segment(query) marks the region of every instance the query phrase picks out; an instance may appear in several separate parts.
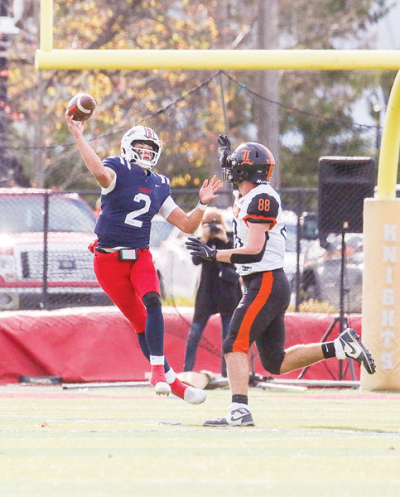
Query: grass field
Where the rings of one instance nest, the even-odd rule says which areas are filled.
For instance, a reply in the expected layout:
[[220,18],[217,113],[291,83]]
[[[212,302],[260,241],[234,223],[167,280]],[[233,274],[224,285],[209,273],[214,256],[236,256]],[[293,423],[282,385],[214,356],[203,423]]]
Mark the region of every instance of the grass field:
[[369,393],[350,390],[315,389],[304,392],[272,392],[254,388],[250,393],[251,408],[257,427],[239,428],[202,428],[203,421],[224,415],[230,402],[229,390],[214,390],[209,392],[207,401],[199,406],[191,406],[174,397],[156,397],[151,388],[109,388],[78,390],[64,390],[60,387],[16,386],[0,386],[0,496],[28,496],[114,497],[123,496],[225,496],[312,497],[316,496],[359,497],[398,497],[400,493],[400,393]]

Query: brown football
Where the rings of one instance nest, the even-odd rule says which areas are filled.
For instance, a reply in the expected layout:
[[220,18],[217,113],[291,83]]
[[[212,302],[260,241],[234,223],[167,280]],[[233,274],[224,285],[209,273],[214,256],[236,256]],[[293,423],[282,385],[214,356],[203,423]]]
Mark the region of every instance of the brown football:
[[92,116],[96,106],[96,100],[91,95],[79,93],[72,98],[68,104],[67,113],[72,116],[74,121],[85,121]]

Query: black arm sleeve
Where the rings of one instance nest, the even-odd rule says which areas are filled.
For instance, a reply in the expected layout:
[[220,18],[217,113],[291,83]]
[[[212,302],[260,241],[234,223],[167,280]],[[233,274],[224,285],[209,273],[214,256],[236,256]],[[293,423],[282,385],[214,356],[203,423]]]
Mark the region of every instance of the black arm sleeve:
[[266,247],[267,242],[269,238],[269,235],[267,231],[265,234],[265,242],[263,247],[261,251],[257,254],[232,254],[230,259],[232,263],[237,264],[245,264],[259,262],[262,260]]

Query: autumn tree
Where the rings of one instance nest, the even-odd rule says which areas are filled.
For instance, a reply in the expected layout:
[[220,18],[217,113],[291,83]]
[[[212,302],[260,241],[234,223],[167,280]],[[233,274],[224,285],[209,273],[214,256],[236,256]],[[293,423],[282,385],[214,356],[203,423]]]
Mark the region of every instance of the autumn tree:
[[[257,93],[256,73],[251,71],[232,71],[220,74],[209,71],[34,71],[34,56],[39,40],[39,21],[38,2],[26,0],[20,33],[10,51],[9,99],[14,123],[9,129],[11,151],[32,183],[41,186],[55,186],[65,189],[93,188],[97,185],[84,166],[69,135],[63,116],[68,101],[77,92],[88,92],[96,98],[98,106],[86,129],[88,139],[101,157],[119,152],[121,135],[133,125],[142,123],[154,128],[165,144],[158,169],[170,177],[174,187],[196,187],[217,168],[216,137],[227,127],[234,146],[243,140],[254,140],[257,136],[256,113],[263,96]],[[255,21],[257,16],[257,0],[163,1],[152,0],[80,1],[62,0],[54,4],[54,48],[99,49],[247,49],[256,47]],[[352,107],[366,89],[378,84],[377,72],[351,72],[285,71],[280,74],[280,100],[271,104],[279,107],[282,186],[315,186],[318,156],[344,152],[361,154],[369,152],[371,145],[364,128],[354,125]],[[282,48],[343,48],[344,44],[367,48],[367,28],[385,13],[385,0],[333,1],[281,0],[279,22],[280,44]],[[226,103],[224,109],[221,89]]]
[[[15,123],[12,140],[14,152],[22,162],[26,173],[37,186],[56,185],[64,189],[94,186],[95,182],[87,172],[78,156],[67,129],[63,116],[68,100],[78,92],[88,92],[96,98],[98,105],[94,117],[87,123],[87,136],[100,156],[118,153],[122,134],[133,125],[143,123],[156,129],[164,143],[164,152],[159,167],[171,177],[173,186],[198,186],[209,174],[215,154],[216,135],[223,130],[219,83],[206,72],[128,71],[45,71],[37,73],[33,70],[34,54],[38,46],[38,19],[32,3],[32,10],[27,11],[26,26],[31,27],[18,38],[10,63],[11,67],[9,93],[14,112],[21,118]],[[71,1],[57,2],[54,15],[54,48],[107,49],[163,49],[210,48],[218,33],[207,7],[198,2],[177,6],[175,1],[149,2],[133,0],[111,3],[104,1],[75,3]],[[27,53],[22,60],[20,53]]]

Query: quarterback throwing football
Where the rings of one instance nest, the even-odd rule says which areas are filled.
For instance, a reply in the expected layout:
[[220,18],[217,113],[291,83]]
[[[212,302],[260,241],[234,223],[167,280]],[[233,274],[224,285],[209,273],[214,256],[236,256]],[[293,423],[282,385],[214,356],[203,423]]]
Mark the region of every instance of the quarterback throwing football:
[[274,157],[269,149],[258,143],[243,143],[231,153],[230,141],[226,135],[219,135],[220,161],[225,179],[234,185],[236,197],[233,212],[235,248],[228,250],[213,250],[201,241],[190,237],[187,246],[191,254],[210,260],[234,263],[245,284],[245,292],[232,318],[227,338],[223,341],[223,345],[232,397],[228,416],[204,422],[204,426],[253,426],[254,422],[248,404],[249,364],[248,353],[252,343],[256,343],[262,365],[271,374],[281,374],[310,365],[324,359],[334,357],[341,359],[349,357],[363,365],[369,374],[375,373],[374,360],[353,329],[348,328],[332,342],[297,345],[285,350],[285,313],[290,301],[290,285],[284,272],[285,234],[280,197],[269,183],[274,164]]
[[186,214],[174,201],[170,194],[170,182],[165,176],[152,172],[152,168],[157,164],[162,150],[162,142],[151,128],[140,126],[133,127],[123,136],[121,144],[121,155],[108,157],[102,161],[83,136],[84,122],[77,126],[66,112],[65,118],[84,162],[101,187],[101,212],[98,217],[95,229],[98,238],[93,246],[95,274],[102,288],[131,323],[137,333],[141,350],[152,366],[150,382],[155,388],[156,393],[167,395],[171,392],[191,404],[203,403],[206,397],[205,391],[182,384],[164,357],[164,323],[161,306],[159,282],[149,249],[151,222],[155,214],[160,213],[166,220],[186,233],[193,233],[198,228],[208,203],[217,197],[216,193],[223,185],[215,176],[210,181],[205,180],[199,192],[200,200],[197,206],[190,214]]

